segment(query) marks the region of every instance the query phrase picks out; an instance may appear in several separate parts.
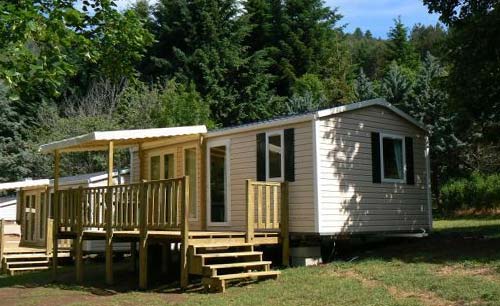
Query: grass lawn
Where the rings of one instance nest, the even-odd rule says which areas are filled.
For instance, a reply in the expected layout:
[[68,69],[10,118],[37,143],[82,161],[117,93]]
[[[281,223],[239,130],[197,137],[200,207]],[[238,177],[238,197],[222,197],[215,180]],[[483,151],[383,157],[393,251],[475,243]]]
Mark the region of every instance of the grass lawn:
[[[447,220],[438,220],[434,223],[435,233],[427,239],[394,240],[375,243],[352,249],[340,256],[343,260],[316,267],[284,269],[281,279],[232,287],[224,294],[205,294],[194,288],[189,293],[180,293],[170,287],[161,287],[145,292],[132,291],[124,288],[136,283],[137,277],[129,272],[129,266],[120,271],[118,265],[115,279],[127,282],[109,290],[102,283],[104,274],[102,265],[94,264],[87,267],[86,274],[87,283],[83,286],[55,284],[48,283],[50,273],[35,273],[12,277],[0,276],[0,305],[162,305],[171,304],[194,305],[347,305],[427,305],[431,306],[450,305],[500,305],[500,217],[472,217]],[[61,273],[64,283],[71,283],[74,277],[72,268],[64,268]]]

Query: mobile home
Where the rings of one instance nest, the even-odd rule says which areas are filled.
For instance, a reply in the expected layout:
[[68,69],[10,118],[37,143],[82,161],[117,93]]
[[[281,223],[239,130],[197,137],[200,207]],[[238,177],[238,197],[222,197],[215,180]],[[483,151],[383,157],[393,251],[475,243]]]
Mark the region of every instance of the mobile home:
[[[138,241],[140,256],[140,286],[145,287],[147,283],[147,253],[148,237],[181,243],[181,285],[187,285],[189,274],[203,274],[204,284],[224,289],[225,280],[253,276],[273,276],[280,274],[269,270],[269,265],[261,260],[244,260],[224,266],[208,264],[200,250],[208,245],[232,247],[229,243],[249,247],[266,244],[281,244],[284,264],[288,263],[290,239],[304,237],[341,236],[357,234],[428,232],[432,227],[430,188],[428,135],[423,125],[384,100],[376,99],[319,111],[211,131],[204,126],[194,126],[156,129],[96,132],[43,145],[40,152],[55,154],[56,181],[60,154],[85,151],[108,150],[109,171],[113,171],[113,153],[116,148],[129,148],[131,153],[131,184],[109,185],[105,191],[87,190],[80,194],[59,192],[57,209],[68,212],[74,203],[68,199],[78,198],[77,204],[84,207],[80,217],[57,215],[54,230],[56,239],[69,238],[82,242],[89,236],[103,238],[107,246],[107,281],[112,282],[112,239]],[[228,266],[244,268],[246,272],[226,276],[217,273]],[[95,216],[104,215],[103,208],[109,206],[106,225],[98,221]],[[74,230],[72,220],[81,220],[81,230]],[[83,228],[92,228],[92,234]],[[249,266],[262,268],[249,270]]]

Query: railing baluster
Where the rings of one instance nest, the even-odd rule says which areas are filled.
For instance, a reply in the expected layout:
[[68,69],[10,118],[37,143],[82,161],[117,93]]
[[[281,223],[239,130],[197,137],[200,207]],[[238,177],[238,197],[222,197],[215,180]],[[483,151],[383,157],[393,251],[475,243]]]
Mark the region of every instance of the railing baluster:
[[266,208],[266,216],[265,225],[266,229],[270,229],[271,227],[271,188],[268,184],[266,187],[265,185],[266,200],[265,204]]
[[258,196],[257,203],[257,216],[258,228],[262,228],[263,226],[262,214],[263,190],[262,185],[258,185],[258,191],[257,198]]
[[278,211],[279,204],[278,203],[278,188],[277,186],[273,186],[273,229],[277,229],[279,228]]

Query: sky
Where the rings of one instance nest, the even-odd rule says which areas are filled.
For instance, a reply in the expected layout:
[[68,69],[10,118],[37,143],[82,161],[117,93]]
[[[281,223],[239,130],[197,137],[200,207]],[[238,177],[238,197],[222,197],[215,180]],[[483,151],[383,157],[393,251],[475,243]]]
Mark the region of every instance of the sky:
[[[417,23],[421,23],[427,25],[438,23],[438,15],[434,14],[429,14],[427,8],[423,5],[422,0],[325,0],[327,6],[332,8],[339,7],[339,13],[344,16],[340,23],[346,26],[346,32],[353,32],[356,27],[360,27],[363,31],[370,30],[374,37],[386,38],[390,27],[393,26],[393,19],[401,16],[402,22],[410,28]],[[136,1],[134,0],[115,0],[119,8],[124,8]],[[148,0],[152,3],[156,0]]]
[[340,23],[346,25],[346,32],[352,32],[356,27],[360,27],[363,31],[370,30],[374,37],[386,38],[388,30],[394,25],[393,19],[401,16],[402,22],[410,28],[417,23],[421,23],[426,25],[437,24],[439,15],[433,14],[429,14],[426,6],[423,5],[422,0],[326,0],[326,5],[332,8],[338,7],[339,13],[344,16]]

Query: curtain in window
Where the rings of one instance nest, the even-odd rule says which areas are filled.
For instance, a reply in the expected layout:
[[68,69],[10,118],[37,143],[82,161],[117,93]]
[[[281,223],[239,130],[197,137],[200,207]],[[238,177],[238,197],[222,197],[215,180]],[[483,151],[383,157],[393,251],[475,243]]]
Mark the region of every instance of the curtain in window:
[[398,140],[394,141],[393,140],[395,156],[396,162],[396,166],[398,174],[398,177],[402,179],[404,178],[403,159],[402,141]]

